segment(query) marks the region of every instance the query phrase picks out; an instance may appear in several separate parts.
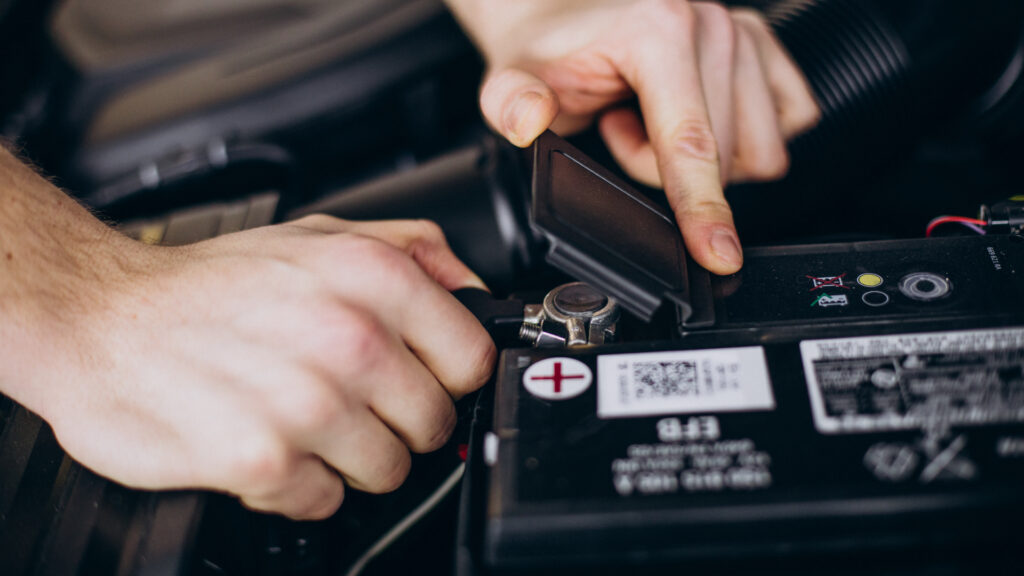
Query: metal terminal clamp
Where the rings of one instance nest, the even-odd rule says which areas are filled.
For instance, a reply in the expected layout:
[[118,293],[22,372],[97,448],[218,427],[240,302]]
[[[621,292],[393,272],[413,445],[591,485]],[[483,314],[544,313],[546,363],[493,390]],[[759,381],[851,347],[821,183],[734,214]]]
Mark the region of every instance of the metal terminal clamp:
[[531,304],[524,306],[524,321],[520,331],[520,338],[538,347],[581,346],[601,344],[614,340],[620,312],[616,302],[585,283],[574,282],[559,286],[548,293],[541,305]]

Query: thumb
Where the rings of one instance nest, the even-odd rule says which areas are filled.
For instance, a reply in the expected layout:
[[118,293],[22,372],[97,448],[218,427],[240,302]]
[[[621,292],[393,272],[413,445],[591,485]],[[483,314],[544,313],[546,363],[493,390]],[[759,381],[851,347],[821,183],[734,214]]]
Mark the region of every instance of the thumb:
[[558,99],[554,92],[544,81],[533,75],[520,69],[507,68],[489,72],[483,83],[480,96],[480,104],[484,117],[493,128],[517,147],[528,147],[539,135],[551,125],[559,111]]

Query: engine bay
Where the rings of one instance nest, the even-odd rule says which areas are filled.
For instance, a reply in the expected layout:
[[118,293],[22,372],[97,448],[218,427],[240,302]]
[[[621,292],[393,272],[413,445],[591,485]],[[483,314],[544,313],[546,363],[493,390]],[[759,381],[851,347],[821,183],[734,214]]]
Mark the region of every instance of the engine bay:
[[[754,573],[1009,574],[1020,560],[1018,518],[1024,507],[1024,324],[1020,206],[1021,176],[1014,160],[1024,149],[1024,92],[1013,78],[999,104],[957,110],[877,157],[828,150],[813,132],[793,144],[791,173],[779,182],[730,186],[726,191],[746,250],[741,273],[714,277],[689,259],[663,193],[628,180],[592,128],[565,140],[547,132],[530,149],[517,149],[489,131],[478,112],[477,88],[485,66],[442,3],[426,0],[372,3],[270,2],[245,19],[219,3],[169,26],[152,8],[117,1],[111,11],[69,0],[13,7],[25,24],[5,42],[36,46],[31,66],[10,67],[2,102],[2,135],[92,210],[141,243],[179,245],[319,213],[350,219],[427,218],[441,225],[455,254],[486,281],[492,294],[456,294],[489,330],[503,354],[492,382],[457,405],[460,421],[452,440],[437,452],[415,456],[408,482],[391,495],[350,494],[337,515],[318,523],[255,513],[224,493],[134,491],[96,475],[66,456],[45,421],[0,395],[0,554],[7,574],[435,574]],[[938,214],[976,214],[988,233],[935,225]]]

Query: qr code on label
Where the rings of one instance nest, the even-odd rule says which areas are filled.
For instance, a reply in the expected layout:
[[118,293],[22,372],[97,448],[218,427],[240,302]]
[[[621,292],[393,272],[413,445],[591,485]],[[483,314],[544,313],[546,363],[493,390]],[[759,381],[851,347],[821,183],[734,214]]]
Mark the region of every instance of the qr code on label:
[[598,416],[602,418],[637,417],[667,414],[713,413],[719,411],[749,411],[774,409],[774,402],[763,350],[760,346],[703,350],[676,350],[600,355],[597,362]]
[[692,361],[662,361],[660,362],[637,362],[632,365],[634,395],[636,399],[678,397],[695,395],[699,394],[699,383],[696,363]]

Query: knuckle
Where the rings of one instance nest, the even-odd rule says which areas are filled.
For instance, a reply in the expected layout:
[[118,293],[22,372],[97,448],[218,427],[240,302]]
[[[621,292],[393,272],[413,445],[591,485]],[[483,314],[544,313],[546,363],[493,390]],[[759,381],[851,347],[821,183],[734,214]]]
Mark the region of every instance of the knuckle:
[[685,219],[712,222],[732,222],[732,212],[727,202],[723,199],[700,199],[680,204],[676,209],[676,215],[679,220]]
[[314,213],[302,217],[294,221],[294,224],[317,229],[335,226],[340,220],[332,216],[321,213]]
[[703,119],[683,122],[671,135],[669,150],[671,154],[712,163],[718,163],[718,143],[708,121]]
[[325,385],[315,381],[295,386],[279,396],[278,406],[284,421],[289,428],[300,431],[314,431],[326,429],[335,419],[340,411],[341,405],[339,398]]
[[393,288],[404,289],[410,288],[416,280],[419,269],[411,257],[397,248],[377,239],[369,238],[356,238],[354,242],[354,249],[358,255],[359,260],[358,264],[366,269],[376,269],[383,279]]
[[421,258],[428,258],[450,250],[444,231],[436,222],[429,220],[415,220],[413,224],[413,228],[414,236],[410,246],[407,249],[408,254],[412,256],[414,260]]
[[234,480],[233,484],[252,487],[249,492],[259,496],[265,496],[273,494],[281,489],[286,485],[292,471],[292,459],[289,453],[281,443],[275,440],[267,439],[250,438],[247,442],[239,446],[234,454],[233,473]]
[[477,389],[484,385],[490,378],[493,372],[497,356],[497,348],[493,342],[488,336],[479,340],[480,344],[479,349],[468,357],[469,368],[468,383],[468,391],[472,391]]
[[460,355],[461,361],[458,370],[441,379],[442,386],[456,399],[476,390],[488,382],[492,375],[498,352],[492,340],[484,334],[478,338],[474,339],[468,348],[464,348]]
[[457,418],[454,406],[450,401],[446,401],[445,406],[440,410],[443,410],[439,417],[432,419],[432,428],[424,438],[423,442],[410,447],[415,452],[422,453],[432,452],[444,446],[453,433],[456,423]]
[[297,275],[303,274],[302,264],[290,260],[285,257],[272,257],[247,259],[244,263],[251,276],[243,281],[259,282],[263,286],[271,285],[276,289],[281,288],[289,291],[285,293],[294,293],[296,285],[303,285],[294,281]]
[[699,202],[695,205],[694,212],[699,215],[704,215],[716,221],[723,221],[727,220],[731,222],[733,218],[733,213],[728,203],[723,199],[717,199],[715,200],[707,200]]
[[395,455],[379,470],[376,476],[368,487],[368,491],[378,494],[392,492],[398,489],[404,482],[408,476],[411,469],[411,457],[409,452],[404,449],[396,450]]
[[323,493],[316,499],[310,502],[309,506],[300,515],[302,519],[315,520],[320,520],[325,519],[333,515],[340,507],[344,500],[344,485],[339,478],[323,488]]
[[325,500],[314,507],[303,517],[315,521],[324,520],[334,515],[340,508],[344,500],[344,493],[331,500]]
[[384,261],[393,257],[394,248],[382,241],[368,236],[356,235],[352,235],[339,238],[338,250],[362,259],[372,261]]
[[414,220],[415,227],[418,237],[433,243],[446,242],[446,238],[443,230],[441,226],[433,220],[424,219]]
[[[296,248],[292,250],[295,258],[302,262],[304,266],[314,273],[328,277],[334,274],[340,269],[348,269],[363,264],[359,261],[364,258],[368,238],[350,234],[326,234],[306,240]],[[311,227],[314,231],[324,229],[317,227]]]
[[373,315],[350,309],[335,321],[335,334],[329,341],[334,351],[334,357],[338,358],[344,372],[361,372],[378,364],[389,347],[388,334],[380,322]]

